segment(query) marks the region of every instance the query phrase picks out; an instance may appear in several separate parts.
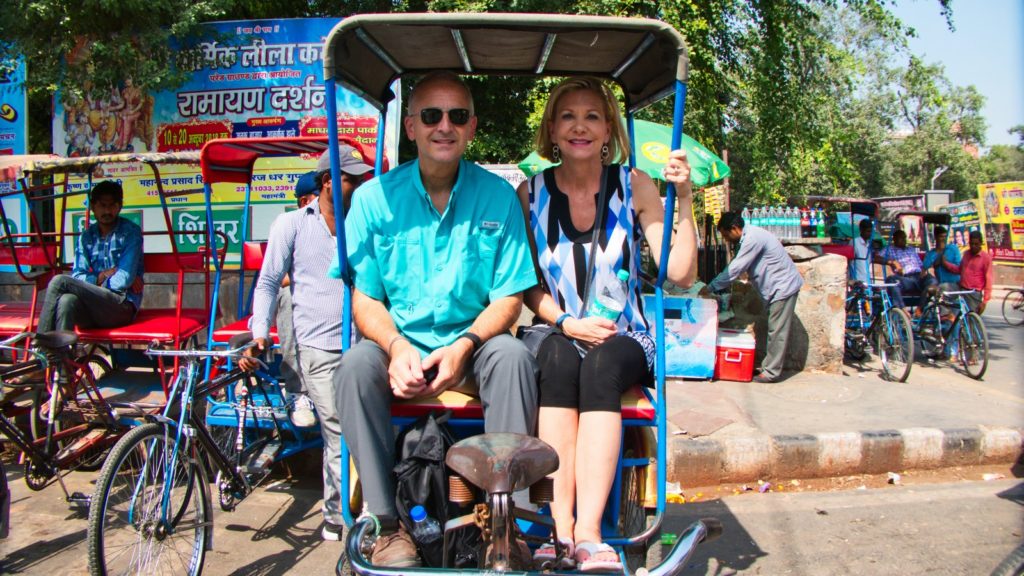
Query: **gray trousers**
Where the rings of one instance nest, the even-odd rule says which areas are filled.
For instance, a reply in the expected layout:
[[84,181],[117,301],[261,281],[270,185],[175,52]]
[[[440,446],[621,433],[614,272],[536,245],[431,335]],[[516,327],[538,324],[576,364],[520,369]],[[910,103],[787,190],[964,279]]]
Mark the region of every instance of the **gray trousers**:
[[40,315],[38,327],[39,332],[58,330],[74,331],[75,326],[86,328],[112,328],[126,325],[132,321],[136,312],[134,304],[128,300],[126,295],[65,275],[56,275],[49,282]]
[[297,348],[293,323],[292,300],[291,289],[282,286],[278,291],[276,312],[274,322],[276,326],[279,343],[279,351],[282,357],[280,365],[280,374],[285,383],[285,390],[291,394],[306,393],[305,387],[302,380],[301,369],[297,360]]
[[[395,439],[390,410],[392,399],[388,373],[389,357],[380,346],[370,340],[363,340],[347,351],[335,376],[336,395],[345,439],[355,461],[360,478],[364,500],[364,509],[378,516],[395,517]],[[510,432],[534,435],[538,410],[537,366],[534,358],[520,341],[506,333],[489,340],[473,355],[471,373],[478,385],[484,412],[486,432]]]
[[323,467],[324,501],[321,509],[325,520],[336,525],[342,525],[340,482],[340,436],[342,431],[337,412],[333,378],[341,362],[342,356],[341,351],[327,351],[299,344],[298,357],[305,385],[316,410],[324,445],[323,456]]
[[768,307],[768,323],[766,355],[762,364],[762,375],[773,379],[781,376],[789,338],[792,321],[795,314],[796,303],[799,291],[789,297],[770,303]]

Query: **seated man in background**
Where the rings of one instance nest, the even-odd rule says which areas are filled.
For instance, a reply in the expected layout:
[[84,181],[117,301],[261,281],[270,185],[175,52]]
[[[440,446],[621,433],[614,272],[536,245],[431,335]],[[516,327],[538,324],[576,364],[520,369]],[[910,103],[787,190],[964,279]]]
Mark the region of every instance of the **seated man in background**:
[[926,253],[923,264],[924,270],[933,270],[938,281],[940,289],[944,291],[954,291],[959,289],[961,254],[958,246],[947,242],[948,232],[944,226],[936,226],[934,231],[935,247]]
[[903,296],[905,292],[918,293],[923,293],[928,287],[936,284],[936,279],[927,273],[917,252],[916,248],[907,246],[907,233],[900,229],[893,233],[893,242],[879,254],[875,256],[875,262],[890,266],[894,273],[886,277],[886,283],[894,283],[898,285],[890,288],[889,293],[895,307],[906,308]]
[[38,331],[66,330],[73,331],[75,327],[88,328],[111,328],[123,326],[132,322],[141,304],[143,284],[143,241],[141,227],[120,216],[123,200],[123,190],[120,184],[110,180],[97,183],[89,194],[89,207],[95,221],[84,231],[76,244],[74,265],[70,275],[57,275],[49,282],[40,316]]

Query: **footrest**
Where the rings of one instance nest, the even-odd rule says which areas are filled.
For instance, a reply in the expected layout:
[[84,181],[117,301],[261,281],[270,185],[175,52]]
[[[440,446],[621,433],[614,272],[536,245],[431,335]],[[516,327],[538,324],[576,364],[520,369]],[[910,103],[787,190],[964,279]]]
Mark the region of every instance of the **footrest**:
[[278,454],[281,450],[282,446],[279,439],[274,439],[267,442],[262,449],[254,452],[243,465],[243,468],[248,475],[259,477],[265,476],[276,459]]

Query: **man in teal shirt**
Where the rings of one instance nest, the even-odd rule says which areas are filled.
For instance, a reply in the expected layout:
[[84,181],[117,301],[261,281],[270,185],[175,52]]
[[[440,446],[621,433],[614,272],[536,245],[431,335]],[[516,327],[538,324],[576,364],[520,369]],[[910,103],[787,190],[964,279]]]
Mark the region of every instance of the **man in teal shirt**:
[[935,247],[927,252],[922,265],[925,270],[933,269],[941,290],[946,291],[954,291],[959,290],[960,275],[959,268],[962,258],[959,247],[955,244],[947,243],[948,231],[944,226],[936,226],[934,231]]
[[419,81],[410,96],[408,115],[402,120],[407,136],[417,144],[417,159],[363,185],[355,195],[344,225],[354,288],[352,305],[354,320],[363,339],[344,354],[335,378],[336,400],[344,434],[362,481],[365,510],[380,519],[381,533],[374,546],[370,561],[378,566],[407,567],[419,564],[410,536],[398,527],[393,473],[395,444],[390,417],[391,400],[434,396],[469,379],[477,385],[484,409],[486,432],[534,433],[537,409],[536,362],[523,344],[508,333],[520,314],[523,292],[537,283],[522,212],[513,188],[504,180],[461,158],[477,126],[470,92],[454,73],[431,73]]

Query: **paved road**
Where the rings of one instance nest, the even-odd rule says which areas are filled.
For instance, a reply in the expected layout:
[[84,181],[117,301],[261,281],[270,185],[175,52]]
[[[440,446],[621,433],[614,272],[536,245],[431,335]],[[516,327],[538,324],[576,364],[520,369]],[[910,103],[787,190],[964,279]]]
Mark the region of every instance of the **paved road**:
[[679,531],[691,517],[714,516],[723,521],[725,531],[723,537],[700,548],[686,574],[726,575],[730,574],[805,575],[988,575],[1008,553],[1021,543],[1024,527],[1024,483],[1012,480],[909,486],[825,493],[750,493],[717,501],[683,505],[670,518],[669,529]]
[[[665,529],[676,533],[695,518],[713,516],[724,522],[725,536],[700,548],[685,574],[845,575],[986,574],[1022,540],[1024,484],[1012,479],[987,482],[969,482],[816,493],[748,493],[719,500],[671,506]],[[331,575],[342,545],[319,539],[318,489],[306,480],[296,483],[281,481],[258,490],[233,513],[215,513],[215,550],[207,556],[206,575]],[[86,573],[85,517],[69,511],[55,485],[40,493],[30,493],[19,479],[14,484],[13,526],[9,539],[0,542],[0,573],[60,576]],[[88,490],[90,474],[73,474],[71,487]]]

